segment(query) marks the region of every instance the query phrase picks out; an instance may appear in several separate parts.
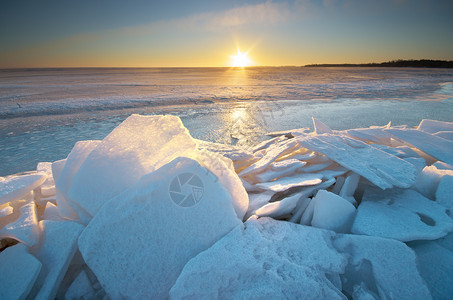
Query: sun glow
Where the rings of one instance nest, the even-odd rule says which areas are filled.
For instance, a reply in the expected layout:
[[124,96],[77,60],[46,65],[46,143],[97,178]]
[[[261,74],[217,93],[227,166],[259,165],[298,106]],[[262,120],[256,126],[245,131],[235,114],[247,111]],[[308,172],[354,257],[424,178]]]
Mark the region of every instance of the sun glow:
[[242,53],[238,48],[236,55],[232,55],[231,57],[232,67],[238,67],[243,68],[251,65],[251,61],[248,56],[248,52],[246,52]]

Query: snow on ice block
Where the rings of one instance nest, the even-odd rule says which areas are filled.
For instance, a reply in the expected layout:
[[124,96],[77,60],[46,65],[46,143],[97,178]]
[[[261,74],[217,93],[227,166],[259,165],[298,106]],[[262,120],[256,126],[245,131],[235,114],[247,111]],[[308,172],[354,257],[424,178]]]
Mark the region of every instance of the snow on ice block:
[[437,159],[445,162],[449,164],[453,164],[453,141],[442,138],[419,130],[413,129],[400,130],[396,129],[387,129],[386,131],[388,132],[398,139],[407,143],[417,148],[427,154]]
[[434,166],[426,166],[419,174],[413,187],[416,190],[425,196],[433,200],[435,199],[436,190],[437,190],[440,182],[442,178],[446,175],[453,176],[453,170],[441,170]]
[[80,207],[69,200],[68,192],[71,186],[73,178],[80,168],[83,163],[91,152],[102,142],[100,141],[94,140],[92,141],[80,141],[76,143],[66,159],[66,162],[55,184],[56,190],[56,200],[61,216],[71,220],[74,220],[80,218],[76,211],[80,211]]
[[43,184],[47,177],[44,173],[39,173],[35,174],[20,175],[18,176],[14,175],[6,177],[3,181],[0,181],[0,205],[9,202],[20,199],[29,193],[29,192]]
[[453,294],[453,252],[439,244],[438,241],[418,241],[408,244],[414,250],[417,257],[418,268],[430,291],[434,299],[450,299]]
[[433,120],[427,119],[423,119],[420,123],[417,129],[431,134],[436,133],[440,131],[453,131],[453,122],[448,122]]
[[343,272],[346,261],[345,256],[337,252],[330,241],[335,233],[314,228],[266,218],[257,219],[252,218],[245,223],[245,229],[237,227],[210,248],[190,260],[185,266],[175,284],[170,291],[170,298],[177,299],[195,298],[200,299],[270,299],[275,298],[304,299],[345,299],[340,290],[328,279],[329,275],[336,275]]
[[302,146],[314,151],[322,153],[343,166],[366,178],[373,183],[382,189],[390,188],[394,186],[405,188],[410,187],[415,181],[417,174],[416,168],[411,164],[397,157],[382,151],[363,142],[346,137],[330,135],[317,135],[319,136],[308,137],[297,139]]
[[29,201],[28,203],[20,207],[20,216],[13,222],[5,226],[0,232],[0,239],[5,237],[14,239],[19,241],[31,247],[37,243],[38,243],[40,231],[38,226],[37,211],[35,203],[33,201]]
[[41,263],[32,255],[28,252],[27,247],[23,244],[18,244],[7,248],[0,253],[0,299],[6,300],[25,299],[29,293],[41,270]]
[[314,204],[313,217],[311,223],[312,226],[325,229],[332,230],[339,233],[349,233],[356,212],[356,208],[347,200],[337,195],[325,190],[319,190],[315,197],[313,198]]
[[77,249],[77,240],[84,227],[83,225],[69,221],[46,221],[39,221],[39,225],[43,234],[42,240],[39,246],[32,248],[31,252],[41,261],[43,267],[30,294],[30,298],[37,299],[54,299],[60,284]]
[[131,115],[110,133],[88,156],[73,179],[68,195],[71,201],[78,205],[93,217],[105,202],[131,186],[135,183],[144,175],[155,170],[176,157],[181,156],[196,149],[196,143],[177,116],[149,116]]
[[365,191],[362,201],[358,208],[356,217],[351,229],[352,233],[389,238],[399,240],[404,242],[416,240],[433,240],[444,236],[449,232],[453,231],[453,220],[447,214],[445,208],[415,191],[410,189],[406,190],[394,189],[386,191],[382,191],[369,189]]
[[350,254],[349,264],[346,268],[345,273],[341,275],[343,285],[343,290],[352,295],[354,290],[364,285],[366,288],[375,299],[431,299],[430,293],[423,280],[418,273],[416,258],[413,251],[403,243],[393,240],[381,238],[355,235],[338,235],[333,244],[341,252]]
[[95,274],[109,296],[114,299],[125,297],[138,299],[149,298],[166,298],[171,287],[176,280],[180,272],[189,259],[208,248],[234,228],[242,225],[233,208],[231,196],[214,175],[193,159],[180,157],[144,177],[136,184],[105,204],[88,225],[79,238],[79,249],[86,263]]
[[285,191],[293,187],[309,186],[316,185],[322,182],[323,175],[317,174],[304,173],[302,174],[297,174],[291,177],[283,177],[274,181],[263,183],[259,183],[255,185],[262,189],[276,192],[280,192]]
[[438,203],[446,208],[447,208],[447,212],[452,218],[453,216],[453,176],[447,175],[442,177],[438,186],[435,197],[437,203]]

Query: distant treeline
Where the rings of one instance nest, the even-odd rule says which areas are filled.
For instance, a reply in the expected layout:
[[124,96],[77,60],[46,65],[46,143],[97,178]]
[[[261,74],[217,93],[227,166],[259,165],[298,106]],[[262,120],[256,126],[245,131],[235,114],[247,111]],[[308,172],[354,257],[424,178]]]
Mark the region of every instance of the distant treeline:
[[304,67],[402,67],[425,68],[453,68],[453,61],[437,60],[432,60],[425,59],[421,60],[395,60],[387,62],[377,63],[355,64],[313,64],[307,65]]

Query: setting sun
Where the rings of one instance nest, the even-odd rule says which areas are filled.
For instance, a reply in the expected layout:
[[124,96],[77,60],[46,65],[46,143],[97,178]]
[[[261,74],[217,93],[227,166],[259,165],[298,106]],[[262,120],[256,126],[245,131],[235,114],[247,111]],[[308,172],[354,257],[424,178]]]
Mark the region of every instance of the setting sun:
[[251,63],[251,61],[248,56],[248,52],[246,52],[242,53],[238,48],[236,55],[232,55],[231,58],[232,63],[232,67],[238,67],[243,68],[249,66]]

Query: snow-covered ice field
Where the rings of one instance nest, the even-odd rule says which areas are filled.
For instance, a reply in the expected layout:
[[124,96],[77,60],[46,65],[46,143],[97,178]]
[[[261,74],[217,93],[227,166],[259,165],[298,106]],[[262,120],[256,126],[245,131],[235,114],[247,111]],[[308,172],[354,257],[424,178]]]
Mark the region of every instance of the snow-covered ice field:
[[[244,70],[177,71],[174,78],[180,92],[155,104],[157,90],[162,92],[165,80],[141,70],[131,73],[156,80],[156,84],[147,83],[141,100],[147,104],[129,105],[137,95],[126,87],[120,97],[121,81],[114,72],[93,83],[82,70],[73,71],[32,71],[28,82],[19,71],[17,79],[11,71],[2,77],[1,148],[2,173],[0,179],[0,274],[0,299],[240,299],[263,298],[317,299],[449,299],[453,293],[453,166],[452,73],[444,70],[373,70],[343,69],[302,71],[298,68],[268,70],[264,68],[245,75],[247,96],[240,99],[231,72]],[[84,101],[84,89],[96,96],[105,91],[107,96]],[[213,89],[216,98],[206,99],[203,92]],[[195,82],[200,86],[194,97],[188,95]],[[166,70],[154,71],[164,77]]]

